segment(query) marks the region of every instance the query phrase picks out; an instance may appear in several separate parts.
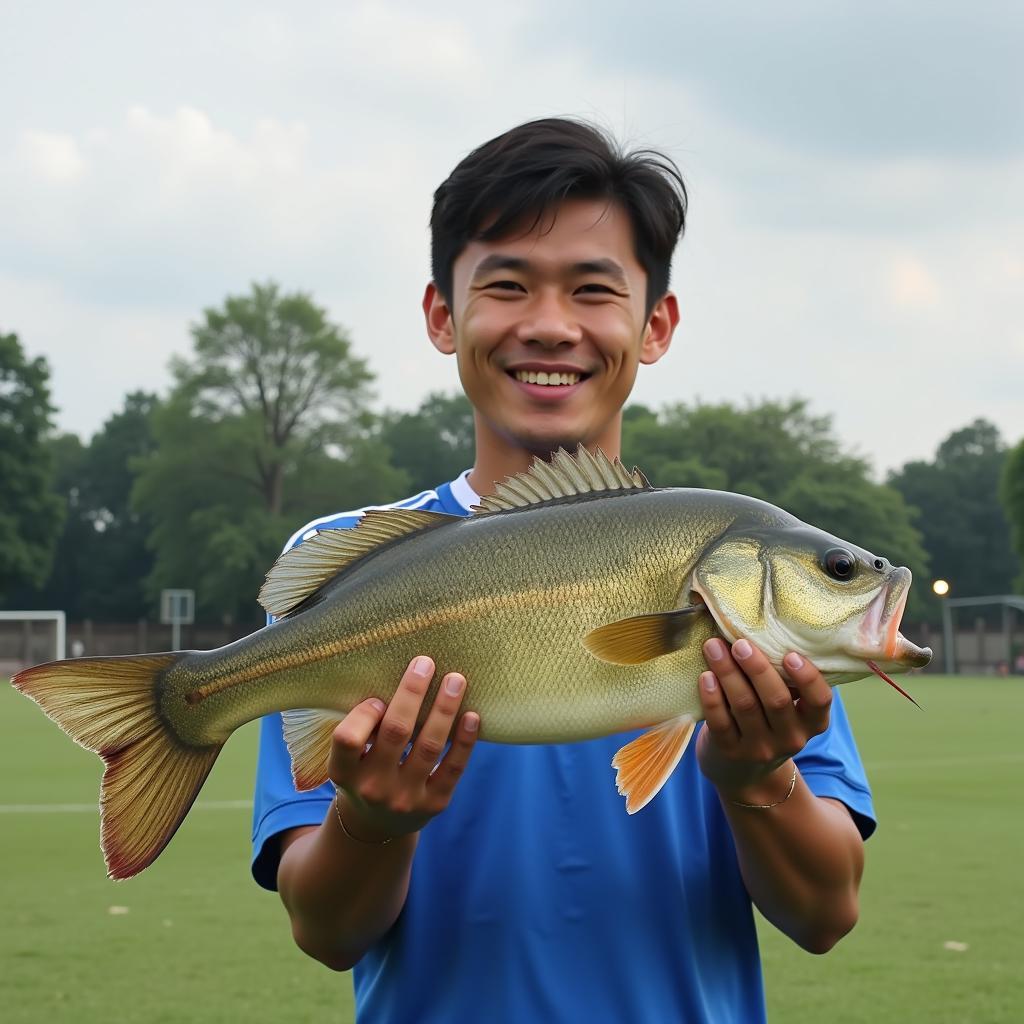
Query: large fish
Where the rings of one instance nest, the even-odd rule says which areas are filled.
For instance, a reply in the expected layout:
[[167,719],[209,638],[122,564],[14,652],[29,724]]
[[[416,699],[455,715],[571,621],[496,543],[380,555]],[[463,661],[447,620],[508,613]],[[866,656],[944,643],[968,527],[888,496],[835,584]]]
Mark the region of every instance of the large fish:
[[296,785],[305,790],[324,783],[331,733],[343,714],[370,695],[388,700],[411,657],[424,652],[436,659],[435,690],[445,672],[459,670],[470,680],[463,708],[481,714],[480,738],[503,743],[569,742],[651,726],[616,755],[617,783],[631,814],[649,802],[675,768],[701,714],[697,680],[705,665],[700,646],[711,637],[751,639],[777,667],[789,649],[808,655],[832,684],[924,665],[932,655],[900,635],[899,625],[911,580],[910,571],[805,524],[770,504],[727,492],[651,487],[639,473],[581,447],[575,457],[563,452],[502,483],[470,518],[413,510],[369,510],[354,530],[324,530],[282,556],[268,574],[259,599],[278,621],[241,640],[216,650],[60,661],[23,670],[12,681],[81,745],[100,754],[106,765],[101,788],[101,843],[110,877],[129,878],[150,864],[165,847],[193,803],[225,741],[242,723],[282,710]]

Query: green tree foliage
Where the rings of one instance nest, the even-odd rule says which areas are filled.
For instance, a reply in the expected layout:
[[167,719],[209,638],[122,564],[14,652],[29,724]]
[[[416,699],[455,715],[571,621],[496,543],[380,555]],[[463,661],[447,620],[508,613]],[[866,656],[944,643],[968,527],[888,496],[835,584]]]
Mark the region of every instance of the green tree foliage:
[[48,365],[43,358],[27,359],[16,334],[0,335],[0,600],[9,600],[14,589],[23,585],[40,586],[48,576],[62,519],[62,504],[52,490],[53,458],[47,443],[53,409],[50,402]]
[[1017,554],[1020,571],[1016,577],[1015,584],[1018,592],[1024,593],[1024,439],[1007,454],[1000,486],[1000,498],[1009,522],[1013,546]]
[[407,485],[405,475],[389,466],[385,447],[373,437],[366,407],[371,376],[363,360],[352,354],[349,340],[305,294],[282,294],[275,285],[254,286],[249,295],[227,298],[222,309],[206,309],[203,321],[193,328],[194,356],[174,362],[175,388],[152,420],[156,447],[140,464],[133,499],[136,509],[151,519],[155,563],[146,585],[152,601],[165,588],[195,588],[199,615],[213,620],[258,621],[256,595],[263,578],[288,536],[306,520],[393,497]]
[[131,621],[144,615],[147,609],[142,585],[152,566],[152,555],[147,546],[149,524],[129,505],[134,479],[134,460],[152,451],[151,414],[157,402],[155,395],[138,392],[126,396],[123,409],[111,416],[86,446],[73,434],[59,435],[48,442],[55,464],[54,490],[65,507],[64,525],[59,537],[52,571],[43,588],[23,591],[17,599],[24,608],[61,607],[73,619],[88,618],[99,621]]
[[434,392],[425,398],[415,412],[388,412],[381,419],[380,438],[390,451],[392,464],[407,474],[411,493],[435,487],[439,482],[453,478],[473,463],[475,450],[473,408],[464,394],[446,395]]
[[[670,405],[657,414],[642,406],[629,408],[624,415],[623,451],[629,462],[637,464],[656,485],[709,487],[737,492],[767,500],[809,523],[910,568],[918,579],[927,579],[928,558],[914,522],[914,513],[895,490],[870,480],[868,463],[844,451],[832,431],[831,418],[811,415],[804,400],[768,401],[740,408],[730,405]],[[908,615],[923,615],[926,608],[918,585],[913,591]]]
[[963,597],[1010,593],[1019,565],[1011,547],[1008,519],[999,501],[999,483],[1007,462],[1007,451],[996,427],[982,418],[952,433],[939,445],[933,462],[913,461],[890,476],[890,484],[904,496],[905,500],[920,510],[919,526],[929,553],[933,575],[949,580],[952,596]]

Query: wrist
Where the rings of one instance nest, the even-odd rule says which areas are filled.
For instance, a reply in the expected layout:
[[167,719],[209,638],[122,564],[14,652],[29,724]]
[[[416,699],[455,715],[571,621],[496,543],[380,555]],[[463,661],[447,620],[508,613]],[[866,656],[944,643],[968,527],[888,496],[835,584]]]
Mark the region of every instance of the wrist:
[[783,803],[791,796],[795,786],[797,771],[795,763],[790,757],[778,764],[760,767],[756,770],[737,773],[729,778],[712,781],[719,796],[723,803],[750,808],[766,808]]
[[335,786],[335,796],[329,817],[333,819],[335,825],[349,843],[361,846],[384,847],[397,838],[395,834],[388,832],[372,822],[367,822],[346,796],[343,790]]

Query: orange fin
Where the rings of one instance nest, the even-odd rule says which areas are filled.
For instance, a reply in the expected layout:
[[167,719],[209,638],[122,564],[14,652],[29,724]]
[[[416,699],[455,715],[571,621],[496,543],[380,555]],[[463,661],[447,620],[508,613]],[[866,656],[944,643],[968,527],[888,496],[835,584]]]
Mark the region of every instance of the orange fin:
[[620,749],[612,760],[612,766],[616,768],[616,783],[618,792],[626,797],[626,812],[633,814],[642,809],[661,789],[679,762],[693,734],[696,722],[692,716],[684,715],[656,725]]
[[314,790],[328,780],[327,769],[334,729],[343,720],[344,714],[314,709],[297,709],[283,712],[284,736],[292,761],[292,774],[296,789],[302,791]]
[[110,878],[129,878],[148,866],[167,845],[191,807],[223,745],[186,747],[168,729],[158,711],[156,685],[163,672],[182,656],[176,653],[135,657],[77,659],[40,665],[18,673],[12,680],[13,685],[35,701],[77,743],[99,754],[106,763],[100,793],[101,845]]
[[613,622],[593,630],[582,640],[586,649],[598,659],[612,664],[629,665],[638,664],[673,652],[683,647],[699,613],[706,612],[706,605],[695,605],[671,611],[631,617]]

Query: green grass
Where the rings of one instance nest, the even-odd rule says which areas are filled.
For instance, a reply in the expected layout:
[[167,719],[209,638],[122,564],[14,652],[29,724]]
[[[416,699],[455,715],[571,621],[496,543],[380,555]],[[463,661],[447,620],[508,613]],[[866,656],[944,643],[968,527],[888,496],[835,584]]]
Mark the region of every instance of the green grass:
[[[985,1024],[1018,1021],[1024,1001],[1024,932],[1019,923],[1024,894],[1020,873],[1024,855],[1024,820],[1020,812],[1024,782],[1024,681],[917,677],[910,688],[927,710],[921,713],[880,684],[862,683],[843,690],[872,781],[881,827],[869,844],[860,925],[825,958],[806,955],[768,926],[761,929],[771,1019],[786,1024],[879,1021]],[[248,877],[248,809],[202,809],[203,802],[249,798],[256,733],[250,725],[231,740],[194,810],[156,866],[128,883],[111,883],[104,878],[96,811],[60,813],[0,812],[0,1005],[4,1022],[206,1022],[351,1021],[351,983],[308,960],[294,948],[278,898],[258,890]],[[74,746],[24,698],[0,684],[0,805],[96,803],[99,760]],[[947,940],[967,944],[963,952],[943,948]]]

